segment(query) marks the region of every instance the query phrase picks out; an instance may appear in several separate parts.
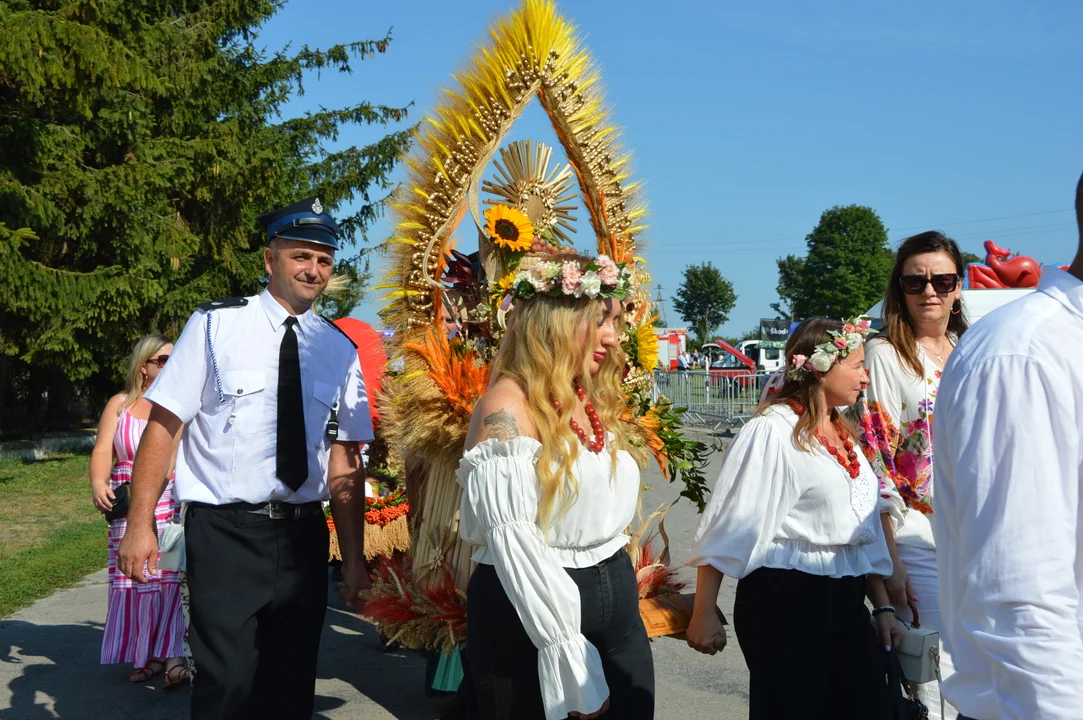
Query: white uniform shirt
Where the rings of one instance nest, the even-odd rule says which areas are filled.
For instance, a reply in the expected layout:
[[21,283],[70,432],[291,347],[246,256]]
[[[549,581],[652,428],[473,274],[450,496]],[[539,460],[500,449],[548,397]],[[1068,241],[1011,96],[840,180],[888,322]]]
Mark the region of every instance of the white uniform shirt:
[[[267,291],[248,299],[248,305],[196,312],[186,325],[167,363],[145,397],[171,412],[186,424],[176,464],[176,492],[182,501],[224,504],[239,501],[259,503],[271,500],[299,503],[328,499],[327,470],[331,440],[326,434],[332,408],[337,408],[338,441],[370,442],[373,436],[367,396],[355,347],[344,335],[310,310],[299,317],[295,330],[298,337],[309,473],[306,482],[294,493],[276,477],[276,439],[279,348],[284,335],[287,312]],[[220,399],[218,383],[207,340],[207,315],[211,315],[211,341],[224,401]]]
[[953,657],[956,672],[943,683],[944,696],[965,715],[982,720],[1077,720],[1083,717],[1083,533],[1080,499],[1083,482],[1083,283],[1063,271],[1045,267],[1038,291],[994,311],[963,336],[944,373],[936,406],[934,523],[946,646]]
[[760,568],[793,569],[814,575],[838,578],[870,574],[891,575],[892,563],[879,518],[879,482],[862,454],[858,451],[859,477],[851,479],[846,469],[818,442],[810,453],[795,445],[792,434],[798,418],[788,405],[777,404],[757,415],[739,432],[727,452],[709,502],[696,530],[687,564],[694,566],[710,565],[726,575],[740,579]]

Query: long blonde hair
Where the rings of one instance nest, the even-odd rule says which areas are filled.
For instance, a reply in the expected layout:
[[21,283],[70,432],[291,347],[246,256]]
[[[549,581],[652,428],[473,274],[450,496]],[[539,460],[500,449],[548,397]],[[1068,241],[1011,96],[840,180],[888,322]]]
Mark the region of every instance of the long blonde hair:
[[124,392],[126,396],[119,411],[130,409],[143,395],[143,377],[141,371],[142,367],[163,347],[172,342],[168,337],[160,334],[149,334],[139,339],[133,347],[128,368],[126,386]]
[[[759,410],[761,414],[774,405],[787,404],[793,399],[805,409],[799,416],[793,432],[793,439],[796,446],[807,452],[811,452],[815,429],[819,418],[827,408],[825,397],[816,390],[820,382],[810,370],[796,379],[787,376],[783,386],[766,400]],[[841,322],[821,317],[814,317],[802,322],[788,341],[785,350],[787,369],[793,367],[793,356],[797,353],[811,358],[816,346],[830,340],[828,332],[842,330],[845,325]],[[835,408],[830,408],[830,416],[832,423],[841,424],[851,435],[855,434],[851,421]]]
[[[619,347],[609,350],[596,375],[591,376],[589,354],[578,349],[578,339],[585,327],[589,328],[588,348],[595,348],[598,330],[595,319],[606,300],[538,295],[515,304],[514,316],[492,365],[492,383],[506,377],[515,381],[523,390],[541,442],[541,451],[536,470],[540,488],[538,524],[545,529],[558,503],[562,514],[578,497],[578,485],[572,471],[580,449],[580,441],[569,426],[576,405],[575,384],[579,385],[593,404],[603,425],[615,438],[607,443],[615,467],[617,451],[624,447],[625,438],[620,421],[625,402],[619,388],[626,357]],[[623,325],[623,313],[617,322],[618,338]],[[559,412],[554,406],[553,400],[560,404]]]

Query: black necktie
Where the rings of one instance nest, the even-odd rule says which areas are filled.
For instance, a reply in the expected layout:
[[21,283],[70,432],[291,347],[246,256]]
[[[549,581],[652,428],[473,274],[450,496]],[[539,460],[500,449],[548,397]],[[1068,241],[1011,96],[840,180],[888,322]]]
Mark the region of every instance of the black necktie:
[[293,315],[285,320],[286,330],[280,346],[278,388],[276,470],[276,476],[293,491],[297,491],[304,483],[308,476],[307,447],[305,431],[302,388],[297,337],[294,328],[298,321]]

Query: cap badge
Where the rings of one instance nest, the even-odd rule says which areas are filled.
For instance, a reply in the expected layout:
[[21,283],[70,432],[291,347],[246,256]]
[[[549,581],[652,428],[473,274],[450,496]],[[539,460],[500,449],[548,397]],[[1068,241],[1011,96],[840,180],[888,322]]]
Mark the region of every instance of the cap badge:
[[317,197],[311,207],[313,213],[318,214],[323,214],[323,207],[318,198]]

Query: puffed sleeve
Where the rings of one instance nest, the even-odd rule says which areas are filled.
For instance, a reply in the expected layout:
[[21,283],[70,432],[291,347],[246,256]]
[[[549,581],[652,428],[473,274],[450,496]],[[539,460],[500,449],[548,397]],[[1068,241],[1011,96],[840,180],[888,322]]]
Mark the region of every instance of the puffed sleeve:
[[203,390],[207,375],[207,359],[206,324],[209,313],[198,311],[189,319],[175,345],[169,360],[145,394],[147,400],[169,411],[184,423],[191,421],[198,413],[201,407]]
[[880,488],[879,513],[889,513],[898,526],[904,522],[905,504],[897,488],[896,479],[897,472],[896,457],[901,437],[899,427],[903,411],[903,403],[897,380],[899,373],[903,372],[893,346],[880,338],[867,343],[865,365],[869,375],[869,386],[852,410],[858,429],[859,443],[864,453],[879,481]]
[[538,443],[533,438],[521,437],[505,442],[486,440],[467,453],[460,464],[456,478],[464,490],[460,512],[460,536],[469,543],[487,546],[498,577],[533,644],[538,648],[540,686],[547,720],[564,720],[569,712],[592,713],[599,710],[609,694],[599,653],[581,632],[581,608],[578,587],[552,555],[537,524],[538,502],[535,466]]
[[783,442],[792,443],[787,426],[763,414],[752,419],[737,435],[726,454],[709,503],[697,527],[687,564],[694,566],[711,565],[724,574],[739,579],[760,566],[771,541],[775,538],[787,516],[799,498],[800,492],[786,457]]

